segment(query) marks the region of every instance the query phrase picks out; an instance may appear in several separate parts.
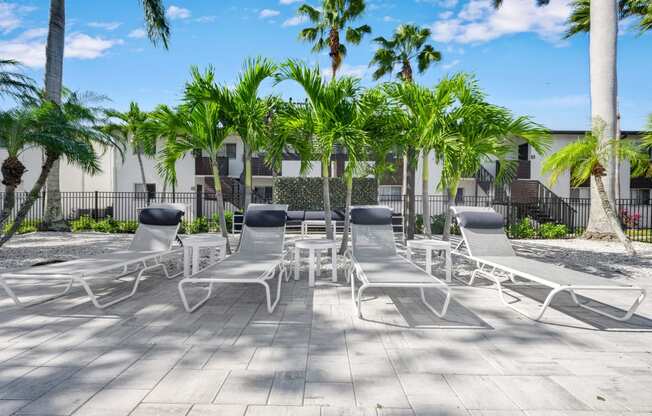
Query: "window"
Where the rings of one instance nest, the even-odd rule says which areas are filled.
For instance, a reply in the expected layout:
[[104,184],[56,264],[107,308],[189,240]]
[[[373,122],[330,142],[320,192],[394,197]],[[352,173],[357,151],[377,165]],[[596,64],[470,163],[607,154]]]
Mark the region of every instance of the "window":
[[223,157],[227,157],[230,159],[235,159],[236,157],[236,153],[237,147],[236,143],[226,143],[219,151],[218,156]]
[[152,183],[146,184],[146,190],[142,183],[134,183],[134,189],[135,195],[137,199],[155,199],[156,195],[156,184]]
[[569,197],[572,199],[583,199],[590,198],[590,188],[588,187],[572,187],[571,189],[570,187],[570,192]]
[[400,197],[402,194],[402,186],[396,186],[382,185],[378,187],[378,192],[380,196],[395,196]]
[[651,201],[650,202],[651,190],[649,189],[631,189],[631,196],[633,200],[634,200],[636,204],[647,205],[649,205]]

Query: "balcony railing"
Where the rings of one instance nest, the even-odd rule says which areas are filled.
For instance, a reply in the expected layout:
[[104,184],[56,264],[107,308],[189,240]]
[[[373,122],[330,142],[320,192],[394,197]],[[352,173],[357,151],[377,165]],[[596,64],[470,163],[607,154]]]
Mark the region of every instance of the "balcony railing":
[[[212,175],[213,173],[211,163],[209,157],[195,157],[195,175]],[[229,159],[226,157],[218,157],[218,164],[220,176],[229,176]]]
[[252,160],[252,176],[273,176],[272,170],[265,162],[264,158],[260,157],[253,157]]

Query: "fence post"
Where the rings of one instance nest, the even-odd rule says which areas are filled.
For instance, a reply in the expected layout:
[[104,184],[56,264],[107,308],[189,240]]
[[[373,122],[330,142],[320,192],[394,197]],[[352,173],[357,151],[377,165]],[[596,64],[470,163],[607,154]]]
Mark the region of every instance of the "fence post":
[[94,214],[93,215],[95,220],[98,220],[99,218],[99,197],[97,189],[95,192],[94,190],[94,211],[93,209]]
[[203,215],[203,192],[202,188],[199,184],[197,187],[196,200],[196,218],[202,217]]

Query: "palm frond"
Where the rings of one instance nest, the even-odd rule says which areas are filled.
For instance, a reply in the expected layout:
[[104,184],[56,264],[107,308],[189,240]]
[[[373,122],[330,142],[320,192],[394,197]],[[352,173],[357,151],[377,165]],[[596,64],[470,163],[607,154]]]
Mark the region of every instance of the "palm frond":
[[170,27],[165,15],[165,8],[162,0],[139,0],[142,4],[148,37],[155,45],[160,42],[167,49],[169,45],[170,31]]

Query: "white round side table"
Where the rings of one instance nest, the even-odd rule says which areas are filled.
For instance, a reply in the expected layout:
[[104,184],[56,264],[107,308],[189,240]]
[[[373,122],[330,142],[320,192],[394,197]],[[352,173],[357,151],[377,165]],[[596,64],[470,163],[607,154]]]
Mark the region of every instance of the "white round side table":
[[[199,272],[200,256],[201,249],[206,248],[210,249],[210,255],[211,263],[216,263],[216,250],[219,250],[219,259],[222,260],[226,255],[226,238],[218,234],[212,234],[207,234],[195,235],[182,239],[184,250],[184,277],[189,277]],[[191,265],[191,258],[192,260],[192,268]]]
[[299,280],[301,261],[301,250],[308,250],[309,274],[309,286],[314,288],[315,282],[315,264],[317,264],[317,276],[320,276],[321,251],[331,250],[332,260],[332,281],[337,283],[337,241],[326,239],[304,239],[295,242],[294,275],[294,280]]
[[446,282],[452,282],[452,270],[451,247],[450,242],[437,240],[425,239],[420,239],[418,240],[407,240],[407,249],[408,259],[412,261],[412,249],[418,249],[425,250],[426,254],[426,271],[428,274],[432,274],[432,255],[433,251],[439,252],[444,250],[445,254],[445,264]]

